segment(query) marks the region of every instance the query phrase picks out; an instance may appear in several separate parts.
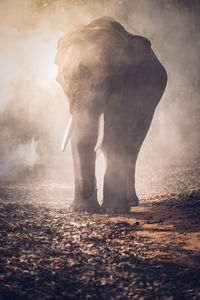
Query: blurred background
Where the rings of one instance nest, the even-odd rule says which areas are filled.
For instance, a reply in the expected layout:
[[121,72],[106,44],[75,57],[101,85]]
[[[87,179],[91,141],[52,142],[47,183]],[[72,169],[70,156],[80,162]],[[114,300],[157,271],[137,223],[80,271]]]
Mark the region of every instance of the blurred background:
[[[0,7],[0,150],[0,181],[12,182],[20,180],[44,158],[57,159],[66,162],[60,164],[60,168],[68,168],[72,173],[72,166],[71,151],[69,145],[64,155],[60,149],[61,143],[69,116],[67,100],[61,87],[56,81],[57,67],[54,63],[58,39],[79,25],[88,23],[94,19],[104,16],[109,16],[114,18],[133,34],[145,36],[151,41],[152,47],[168,72],[168,85],[163,97],[157,109],[150,129],[139,155],[137,170],[146,169],[152,174],[159,169],[165,170],[182,166],[196,166],[200,161],[200,154],[199,150],[200,142],[200,103],[199,99],[200,85],[200,63],[199,59],[200,47],[200,0],[102,0],[0,0]],[[97,163],[100,176],[102,176],[105,166],[103,159],[100,155]]]

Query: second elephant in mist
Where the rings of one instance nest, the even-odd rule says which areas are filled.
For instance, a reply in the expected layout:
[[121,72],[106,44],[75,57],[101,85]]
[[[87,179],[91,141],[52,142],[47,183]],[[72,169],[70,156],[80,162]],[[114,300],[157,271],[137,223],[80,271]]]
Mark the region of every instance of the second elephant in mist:
[[[121,24],[110,18],[100,18],[86,26],[82,26],[59,40],[56,61],[58,65],[58,79],[69,99],[71,116],[64,143],[71,137],[75,180],[75,196],[72,205],[73,210],[93,212],[97,212],[100,208],[97,198],[95,171],[96,149],[101,148],[106,160],[106,169],[104,180],[102,212],[117,213],[129,212],[131,206],[138,204],[138,198],[135,191],[135,166],[138,154],[149,128],[156,108],[164,92],[167,81],[167,73],[152,50],[150,41],[143,37],[134,35],[126,31]],[[104,116],[104,123],[100,122],[104,127],[104,135],[98,138],[100,116]]]

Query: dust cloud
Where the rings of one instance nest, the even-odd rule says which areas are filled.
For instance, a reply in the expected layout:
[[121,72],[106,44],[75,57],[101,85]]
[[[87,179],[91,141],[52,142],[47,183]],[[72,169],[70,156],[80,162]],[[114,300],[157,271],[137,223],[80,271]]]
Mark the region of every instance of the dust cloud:
[[[199,35],[200,27],[199,14],[200,6],[198,1],[170,0],[163,1],[159,0],[115,0],[110,1],[100,0],[96,1],[82,0],[36,0],[0,0],[0,45],[1,49],[0,60],[0,146],[0,169],[0,181],[18,179],[35,165],[43,155],[52,154],[63,155],[59,152],[62,138],[66,125],[69,113],[66,98],[60,86],[56,81],[57,67],[54,63],[56,55],[57,40],[65,34],[82,24],[86,24],[99,17],[109,16],[122,23],[126,29],[134,34],[145,36],[151,41],[153,49],[168,72],[168,85],[163,97],[157,109],[149,132],[141,150],[137,166],[138,170],[148,168],[153,173],[155,169],[159,169],[182,165],[196,164],[200,159],[199,147],[200,143],[200,113],[199,92],[200,88],[199,75],[199,65],[200,42]],[[66,157],[71,158],[71,154],[68,146]],[[100,157],[99,167],[104,164]]]

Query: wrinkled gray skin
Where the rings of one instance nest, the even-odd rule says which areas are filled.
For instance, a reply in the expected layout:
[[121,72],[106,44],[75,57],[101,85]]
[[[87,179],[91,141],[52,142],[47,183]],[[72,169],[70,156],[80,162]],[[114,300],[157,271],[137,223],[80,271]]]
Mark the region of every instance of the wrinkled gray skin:
[[104,180],[102,212],[111,213],[122,213],[130,211],[130,206],[138,205],[138,198],[135,191],[135,166],[139,151],[150,126],[155,109],[159,102],[165,89],[167,81],[167,73],[153,52],[150,42],[145,38],[131,34],[124,29],[121,24],[110,18],[102,18],[92,22],[88,26],[83,26],[59,40],[56,61],[58,65],[58,79],[69,99],[71,113],[75,122],[71,138],[75,179],[75,196],[71,208],[76,211],[98,212],[100,208],[97,199],[97,194],[95,174],[95,166],[96,154],[94,150],[98,135],[98,119],[101,113],[104,113],[104,138],[101,148],[104,154],[107,165]]

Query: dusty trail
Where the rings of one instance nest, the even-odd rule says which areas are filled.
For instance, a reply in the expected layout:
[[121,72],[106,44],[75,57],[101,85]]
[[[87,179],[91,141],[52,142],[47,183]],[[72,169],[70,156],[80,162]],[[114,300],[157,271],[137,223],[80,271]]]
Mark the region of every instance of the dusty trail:
[[125,215],[97,215],[69,213],[68,208],[73,196],[73,185],[71,168],[63,169],[63,161],[53,157],[41,161],[33,173],[20,182],[12,183],[0,183],[0,214],[1,220],[0,257],[0,299],[169,299],[200,299],[200,192],[199,188],[200,168],[194,167],[173,169],[156,173],[151,177],[146,173],[138,172],[138,190],[141,200],[140,206],[132,209],[132,213]]

